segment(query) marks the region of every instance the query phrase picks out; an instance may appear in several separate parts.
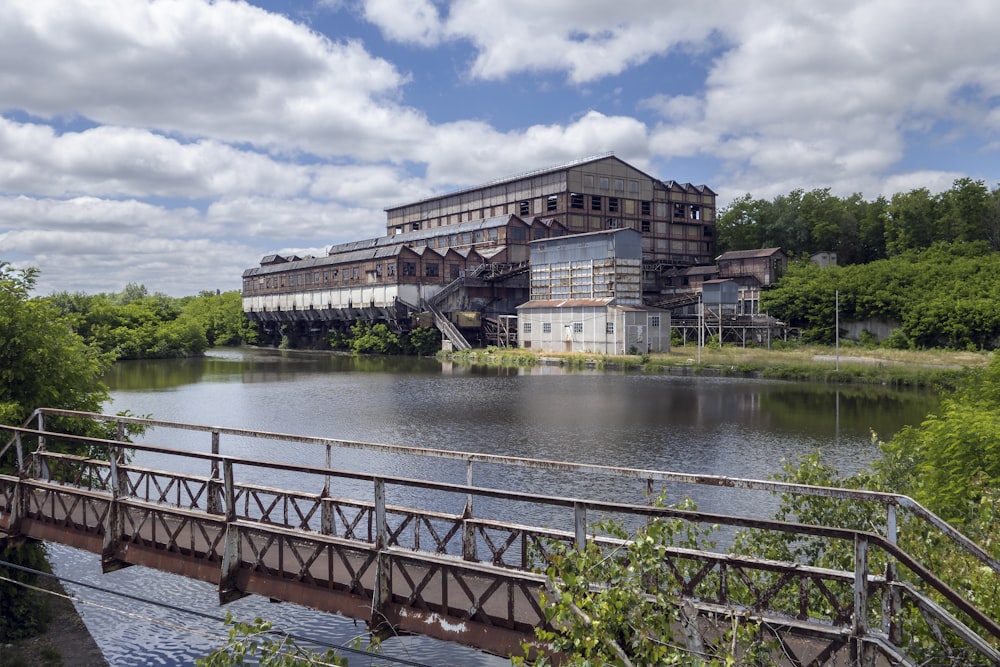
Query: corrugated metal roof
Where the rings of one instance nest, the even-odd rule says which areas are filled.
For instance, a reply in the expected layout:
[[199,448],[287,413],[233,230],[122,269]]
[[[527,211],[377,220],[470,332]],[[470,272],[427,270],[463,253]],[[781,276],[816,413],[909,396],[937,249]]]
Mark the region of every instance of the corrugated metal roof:
[[405,251],[412,251],[412,249],[399,245],[380,248],[370,248],[347,253],[343,253],[333,256],[304,259],[297,261],[267,265],[248,269],[243,274],[244,278],[256,275],[264,275],[301,269],[329,267],[344,263],[394,257]]
[[586,307],[606,307],[621,311],[636,312],[653,312],[668,313],[665,309],[641,305],[624,305],[614,303],[615,298],[603,298],[601,299],[567,299],[545,300],[533,300],[517,306],[517,310],[528,309],[544,309]]
[[517,307],[519,309],[552,308],[594,307],[603,307],[611,305],[615,298],[602,298],[600,299],[567,299],[545,300],[537,300],[529,301]]
[[512,214],[508,214],[477,220],[469,221],[447,226],[406,232],[353,242],[344,243],[331,246],[328,250],[329,256],[346,252],[350,252],[364,248],[413,243],[417,241],[449,235],[503,227],[513,220],[526,224],[522,218]]
[[779,252],[783,252],[780,247],[771,248],[748,250],[730,251],[717,256],[716,261],[726,261],[742,259],[761,258],[769,257]]

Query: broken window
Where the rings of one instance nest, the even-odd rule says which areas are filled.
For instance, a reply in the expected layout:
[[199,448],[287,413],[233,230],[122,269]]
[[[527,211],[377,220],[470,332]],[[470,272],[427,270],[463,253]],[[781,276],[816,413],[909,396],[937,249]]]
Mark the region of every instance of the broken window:
[[584,209],[584,198],[582,194],[575,193],[571,193],[570,198],[570,207],[576,209]]
[[530,204],[527,200],[519,202],[519,216],[526,216],[530,214]]
[[437,277],[439,274],[439,264],[435,263],[430,263],[425,266],[425,275],[428,277]]
[[558,197],[555,195],[550,195],[547,199],[547,206],[546,204],[547,211],[556,211],[558,208]]
[[646,216],[651,215],[651,202],[647,201],[642,201],[640,207],[640,211],[641,215]]
[[608,201],[608,212],[619,212],[619,201],[617,197],[610,197]]
[[601,211],[602,207],[601,196],[591,196],[591,210],[596,211]]

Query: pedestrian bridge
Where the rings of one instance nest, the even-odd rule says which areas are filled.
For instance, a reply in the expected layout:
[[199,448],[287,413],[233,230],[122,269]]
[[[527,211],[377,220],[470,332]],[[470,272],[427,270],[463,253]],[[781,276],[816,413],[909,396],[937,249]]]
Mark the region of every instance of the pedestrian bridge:
[[[23,428],[0,426],[0,468],[18,472],[0,476],[0,540],[34,539],[64,544],[100,554],[105,572],[138,564],[217,584],[221,604],[251,593],[366,621],[376,634],[415,633],[472,646],[500,655],[517,654],[547,620],[539,597],[548,584],[538,568],[555,545],[578,546],[592,540],[611,551],[622,543],[594,533],[593,521],[612,517],[628,527],[666,518],[724,530],[758,530],[847,545],[854,566],[844,571],[742,556],[720,548],[679,546],[667,550],[661,574],[675,580],[685,609],[697,611],[696,625],[709,636],[713,621],[731,614],[760,621],[780,645],[780,665],[915,665],[913,634],[933,638],[952,664],[1000,665],[1000,624],[964,597],[953,572],[934,572],[908,554],[901,537],[917,524],[930,525],[940,545],[974,567],[1000,573],[1000,562],[906,496],[770,482],[378,444],[39,408]],[[637,499],[654,497],[663,489],[678,498],[700,488],[723,494],[723,507],[767,506],[776,494],[819,496],[844,506],[844,517],[860,506],[877,507],[885,521],[862,532],[839,525],[805,525],[747,515],[665,508]],[[96,439],[69,435],[83,419],[113,424],[118,439]],[[572,497],[528,491],[528,480],[571,479]],[[146,431],[128,443],[124,434],[138,426]]]

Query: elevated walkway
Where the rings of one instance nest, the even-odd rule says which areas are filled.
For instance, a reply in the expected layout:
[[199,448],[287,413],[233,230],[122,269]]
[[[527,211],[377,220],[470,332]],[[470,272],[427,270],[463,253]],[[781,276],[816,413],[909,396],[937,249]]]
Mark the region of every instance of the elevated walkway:
[[[99,553],[105,571],[139,564],[217,584],[221,604],[251,593],[365,620],[376,633],[418,633],[507,655],[534,641],[534,627],[550,627],[540,600],[547,581],[537,572],[558,546],[595,543],[611,554],[624,543],[592,532],[590,517],[617,518],[630,527],[663,517],[695,526],[715,525],[846,545],[854,560],[851,569],[832,570],[806,563],[764,560],[712,548],[666,548],[662,576],[675,579],[682,603],[709,619],[732,614],[760,622],[779,644],[775,665],[917,665],[914,651],[932,648],[964,665],[1000,665],[1000,624],[963,596],[960,570],[935,572],[905,551],[898,526],[928,525],[941,549],[971,566],[1000,575],[1000,562],[906,496],[740,479],[377,444],[40,408],[25,427],[0,426],[0,460],[16,465],[17,474],[0,475],[0,534],[4,540],[40,539]],[[752,493],[815,496],[844,506],[840,517],[861,506],[880,508],[885,522],[862,531],[838,525],[813,525],[740,515],[687,511],[625,501],[628,488],[651,496],[660,485],[681,496],[683,487],[708,486],[730,495]],[[78,437],[47,428],[53,418],[110,422],[123,434],[127,425],[141,425],[170,446]],[[433,479],[389,474],[365,466],[386,456],[406,461],[406,470],[434,470]],[[577,479],[574,498],[525,491],[532,475],[547,489],[551,479]],[[88,455],[56,454],[55,445],[81,447]],[[246,453],[274,451],[271,462]],[[610,499],[591,488],[613,489]],[[351,457],[358,450],[380,455]]]

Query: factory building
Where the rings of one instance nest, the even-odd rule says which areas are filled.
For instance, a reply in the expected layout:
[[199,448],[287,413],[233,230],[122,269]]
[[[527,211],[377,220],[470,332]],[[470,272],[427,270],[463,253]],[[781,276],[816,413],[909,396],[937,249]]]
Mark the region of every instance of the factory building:
[[[711,263],[715,248],[715,194],[708,186],[660,180],[608,153],[525,173],[470,188],[386,209],[386,236],[333,245],[322,258],[270,255],[243,273],[243,311],[261,326],[266,341],[273,343],[294,332],[296,339],[324,339],[333,329],[342,330],[358,319],[387,322],[395,331],[410,328],[413,314],[430,311],[443,332],[451,322],[466,334],[490,342],[469,328],[495,326],[502,318],[509,322],[521,303],[555,300],[533,298],[527,274],[535,252],[546,253],[544,242],[577,235],[597,234],[601,238],[628,238],[631,250],[628,260],[615,265],[613,296],[589,296],[585,298],[613,300],[600,308],[643,308],[643,295],[657,297],[671,271]],[[613,348],[622,349],[626,330],[634,336],[624,348],[650,346],[648,324],[636,324],[639,314],[604,322],[602,342],[614,326]],[[628,229],[624,237],[605,233]],[[557,299],[557,285],[550,280],[549,287]],[[461,338],[457,330],[446,334],[448,338]],[[593,287],[606,276],[594,275]]]
[[475,187],[398,206],[387,208],[387,235],[419,230],[440,230],[469,221],[511,214],[522,218],[543,217],[558,222],[571,234],[626,228],[641,232],[646,288],[654,290],[657,274],[669,267],[709,264],[714,259],[715,241],[716,193],[707,186],[660,180],[608,153],[502,179]]

